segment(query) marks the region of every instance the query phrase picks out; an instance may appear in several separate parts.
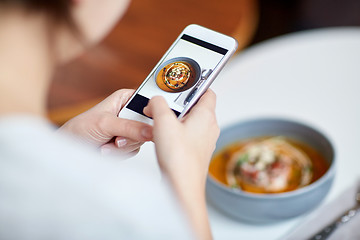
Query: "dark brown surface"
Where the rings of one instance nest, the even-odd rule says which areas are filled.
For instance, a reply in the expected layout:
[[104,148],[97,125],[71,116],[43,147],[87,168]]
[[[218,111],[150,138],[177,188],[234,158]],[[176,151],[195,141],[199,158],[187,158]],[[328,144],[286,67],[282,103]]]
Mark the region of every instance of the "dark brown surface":
[[237,38],[241,48],[281,35],[302,30],[336,26],[360,26],[360,1],[356,0],[226,0],[222,1],[214,0],[199,0],[195,1],[187,0],[182,1],[183,5],[179,5],[178,2],[159,0],[133,0],[128,12],[109,36],[98,46],[76,61],[59,70],[50,91],[49,102],[50,117],[59,124],[71,117],[85,110],[107,95],[120,88],[136,88],[143,80],[183,28],[190,23],[197,23],[233,36]]
[[360,26],[360,0],[259,0],[259,23],[257,32],[251,44],[252,44],[285,34],[305,30],[329,27],[350,26]]

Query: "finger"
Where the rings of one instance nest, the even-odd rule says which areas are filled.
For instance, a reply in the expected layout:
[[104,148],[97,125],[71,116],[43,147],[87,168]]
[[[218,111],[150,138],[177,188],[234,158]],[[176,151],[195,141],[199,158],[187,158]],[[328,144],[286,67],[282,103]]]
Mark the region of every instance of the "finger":
[[118,150],[124,152],[124,153],[128,153],[138,150],[136,149],[140,149],[143,144],[144,143],[137,143],[139,144],[135,144],[133,145],[127,146],[120,148],[118,148]]
[[152,128],[150,125],[140,122],[132,120],[119,118],[110,114],[104,114],[98,121],[98,128],[108,136],[118,136],[130,139],[134,141],[143,142],[152,140]]
[[101,102],[94,107],[96,108],[107,109],[107,110],[115,115],[117,115],[119,111],[123,108],[126,103],[134,93],[136,91],[132,89],[120,89],[122,90],[118,90],[106,98]]
[[141,142],[131,145],[127,145],[120,148],[116,146],[117,148],[114,150],[125,153],[129,153],[141,148],[141,147],[143,144],[144,143],[139,143]]
[[137,149],[127,154],[126,153],[126,157],[130,158],[135,156],[136,155],[140,152],[140,148],[138,149]]
[[211,111],[214,111],[216,107],[216,94],[210,89],[208,89],[194,106],[193,109],[201,108],[205,108]]
[[120,148],[127,146],[131,146],[137,144],[143,144],[144,142],[135,141],[131,139],[122,137],[116,137],[114,142],[117,147]]
[[153,118],[154,121],[153,126],[153,136],[154,134],[153,140],[154,142],[161,141],[161,139],[168,138],[167,133],[171,133],[175,134],[173,130],[178,128],[176,126],[179,122],[175,114],[169,107],[167,103],[163,97],[157,96],[159,97],[153,97],[149,102],[148,106],[144,108],[144,113],[149,116]]
[[160,96],[156,96],[151,99],[148,104],[144,109],[144,113],[148,116],[153,118],[155,124],[157,122],[160,123],[172,123],[175,119],[176,121],[176,117],[174,113],[169,107],[164,98]]
[[131,146],[127,146],[120,148],[119,148],[113,143],[109,143],[100,147],[102,154],[107,155],[127,155],[135,152],[139,152],[142,145],[142,143],[139,143]]
[[202,125],[205,127],[205,123],[212,125],[214,124],[217,125],[216,117],[215,113],[216,101],[216,97],[215,93],[211,90],[209,89],[199,100],[197,104],[195,104],[184,120],[185,124],[188,125],[197,125],[203,123]]

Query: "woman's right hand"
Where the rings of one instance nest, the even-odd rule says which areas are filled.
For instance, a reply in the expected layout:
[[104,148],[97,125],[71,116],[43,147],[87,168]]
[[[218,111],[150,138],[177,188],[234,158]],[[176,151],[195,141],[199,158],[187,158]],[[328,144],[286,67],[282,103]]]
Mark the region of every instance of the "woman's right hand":
[[151,99],[148,105],[144,110],[145,114],[152,117],[154,121],[153,128],[153,141],[155,142],[156,152],[161,169],[166,174],[186,211],[198,237],[202,239],[211,239],[211,234],[207,214],[205,199],[205,187],[206,177],[211,156],[215,148],[216,142],[219,135],[219,128],[216,120],[215,113],[216,97],[213,91],[208,90],[186,116],[182,120],[178,120],[175,115],[162,97],[155,97]]
[[155,97],[151,99],[148,105],[144,110],[145,114],[150,116],[154,119],[153,130],[153,138],[156,148],[156,152],[161,169],[167,174],[171,181],[180,179],[186,176],[191,177],[198,182],[204,184],[206,177],[210,158],[215,148],[216,141],[219,135],[219,129],[216,121],[215,112],[216,97],[213,91],[208,90],[199,101],[183,119],[179,121],[168,106],[165,100],[161,97]]

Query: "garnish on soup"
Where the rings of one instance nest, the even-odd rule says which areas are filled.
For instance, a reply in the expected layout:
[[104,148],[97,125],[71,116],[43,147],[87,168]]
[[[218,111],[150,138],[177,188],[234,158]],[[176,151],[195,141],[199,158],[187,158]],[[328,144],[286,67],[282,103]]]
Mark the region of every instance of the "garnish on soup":
[[165,85],[171,89],[180,89],[184,87],[188,82],[192,73],[190,66],[184,62],[176,62],[167,65],[163,68],[163,72],[162,77],[165,84]]
[[329,167],[324,158],[313,149],[308,146],[283,137],[268,137],[264,138],[255,138],[229,146],[224,149],[215,155],[210,165],[210,174],[218,180],[233,188],[241,188],[242,190],[257,193],[276,193],[290,191],[307,185],[319,178],[326,170]]
[[196,71],[194,66],[192,63],[185,61],[179,60],[172,62],[168,63],[160,69],[156,74],[155,81],[159,88],[167,92],[175,93],[184,91],[189,89],[195,84],[199,77],[199,72]]

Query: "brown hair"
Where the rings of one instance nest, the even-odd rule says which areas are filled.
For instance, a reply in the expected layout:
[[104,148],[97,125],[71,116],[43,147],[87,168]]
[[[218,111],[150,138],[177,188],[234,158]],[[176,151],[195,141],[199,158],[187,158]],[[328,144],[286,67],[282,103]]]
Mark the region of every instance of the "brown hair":
[[50,18],[50,19],[56,23],[65,23],[74,30],[76,30],[76,27],[71,15],[71,8],[72,0],[0,0],[0,6],[18,6],[23,8],[30,12],[43,12],[47,14]]

